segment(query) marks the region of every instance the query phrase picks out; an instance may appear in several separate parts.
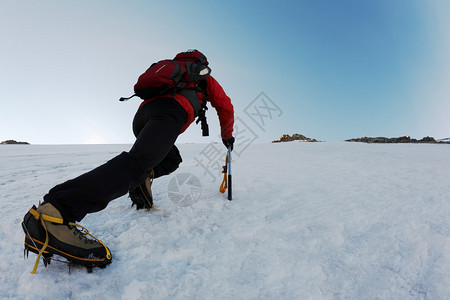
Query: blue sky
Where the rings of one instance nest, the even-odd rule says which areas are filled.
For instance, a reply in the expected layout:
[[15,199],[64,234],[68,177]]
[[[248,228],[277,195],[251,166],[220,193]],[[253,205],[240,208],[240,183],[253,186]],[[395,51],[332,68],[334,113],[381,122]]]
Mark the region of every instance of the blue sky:
[[[450,0],[427,1],[412,0],[372,1],[216,1],[61,1],[1,0],[0,35],[2,40],[0,82],[2,100],[0,104],[0,140],[15,139],[39,144],[96,143],[133,143],[131,123],[139,102],[137,98],[121,104],[117,99],[130,94],[138,76],[154,61],[174,56],[178,52],[193,48],[203,51],[210,61],[213,73],[233,100],[237,116],[253,130],[261,142],[271,141],[284,133],[299,133],[321,140],[332,141],[363,136],[391,136],[409,135],[416,138],[429,135],[438,138],[450,137]],[[282,112],[266,122],[262,131],[249,120],[246,110],[263,91]],[[210,109],[208,113],[211,137],[202,139],[199,127],[194,125],[179,138],[179,142],[207,142],[218,139],[219,130],[214,111]]]

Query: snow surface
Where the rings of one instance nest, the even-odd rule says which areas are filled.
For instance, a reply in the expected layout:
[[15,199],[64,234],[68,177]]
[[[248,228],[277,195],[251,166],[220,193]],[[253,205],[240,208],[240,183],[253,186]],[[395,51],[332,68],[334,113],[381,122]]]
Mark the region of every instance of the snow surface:
[[[81,223],[110,248],[113,255],[113,263],[104,269],[95,268],[90,275],[82,267],[72,267],[60,262],[53,262],[46,269],[41,262],[36,275],[30,275],[36,255],[30,253],[29,259],[23,259],[23,234],[20,224],[25,213],[33,204],[37,204],[51,187],[95,167],[131,146],[127,145],[33,146],[5,145],[0,147],[0,185],[2,209],[0,237],[0,299],[31,299],[361,299],[450,299],[450,146],[426,144],[371,144],[336,142],[310,143],[291,142],[277,144],[251,145],[239,156],[235,154],[233,164],[233,202],[218,192],[221,173],[215,182],[195,161],[208,145],[196,144],[179,144],[184,160],[177,172],[155,181],[153,188],[156,206],[152,211],[135,211],[126,195],[114,201],[104,210],[87,216]],[[194,203],[187,206],[176,204],[169,194],[171,180],[183,173],[194,175],[201,183],[201,197]]]

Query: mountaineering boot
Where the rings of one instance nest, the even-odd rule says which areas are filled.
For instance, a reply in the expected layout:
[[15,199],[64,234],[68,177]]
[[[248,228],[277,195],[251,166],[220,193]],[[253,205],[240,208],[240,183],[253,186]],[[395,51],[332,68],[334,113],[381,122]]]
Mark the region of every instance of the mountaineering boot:
[[[49,258],[54,254],[64,257],[70,262],[77,264],[83,265],[89,268],[96,267],[103,267],[111,262],[111,254],[108,248],[99,240],[94,237],[83,227],[77,224],[63,220],[61,213],[50,203],[45,203],[36,208],[34,205],[25,216],[22,225],[25,235],[25,251],[30,251],[39,254],[35,266],[32,273],[36,271],[37,266],[40,256],[43,256],[45,265],[49,262]],[[95,239],[87,238],[88,235]],[[80,231],[77,227],[83,228]]]
[[153,207],[153,200],[151,188],[153,181],[154,173],[152,170],[151,176],[147,178],[146,179],[142,184],[135,188],[129,191],[129,198],[130,196],[132,202],[132,206],[136,205],[137,210],[145,208],[149,210]]

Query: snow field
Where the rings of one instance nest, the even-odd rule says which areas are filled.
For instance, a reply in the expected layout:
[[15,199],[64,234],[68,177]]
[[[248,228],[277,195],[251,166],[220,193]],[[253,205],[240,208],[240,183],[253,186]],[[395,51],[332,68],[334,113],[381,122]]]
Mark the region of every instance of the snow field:
[[[30,253],[29,260],[23,260],[23,234],[20,224],[26,211],[54,185],[93,168],[131,147],[127,145],[69,146],[0,146],[0,186],[4,211],[0,233],[0,298],[39,299],[49,298],[158,299],[446,299],[450,293],[450,208],[449,197],[450,158],[448,145],[381,145],[337,142],[313,143],[292,142],[279,144],[252,145],[240,155],[233,155],[233,202],[218,192],[222,174],[213,182],[193,160],[207,145],[195,144],[179,144],[184,161],[177,172],[154,181],[153,190],[156,208],[151,211],[135,211],[126,195],[114,201],[103,211],[88,215],[81,223],[109,247],[113,255],[113,263],[105,269],[95,269],[90,275],[82,267],[71,267],[71,272],[66,264],[54,262],[46,269],[41,263],[36,275],[30,274],[36,256]],[[168,195],[169,181],[179,173],[190,173],[200,180],[202,187],[201,197],[193,205],[185,207],[175,204]]]

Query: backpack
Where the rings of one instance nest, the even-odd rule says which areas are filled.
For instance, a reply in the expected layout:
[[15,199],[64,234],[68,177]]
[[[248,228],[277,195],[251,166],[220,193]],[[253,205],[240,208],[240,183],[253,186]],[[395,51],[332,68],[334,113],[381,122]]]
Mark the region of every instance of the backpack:
[[[122,97],[118,100],[124,101],[136,96],[144,100],[171,93],[172,97],[176,94],[180,94],[187,98],[193,107],[195,117],[200,116],[203,108],[196,92],[206,92],[205,85],[205,79],[210,75],[211,70],[208,66],[207,58],[198,50],[190,50],[190,51],[178,53],[173,60],[167,59],[154,63],[139,77],[137,82],[134,86],[134,90],[135,94],[127,98]],[[207,101],[203,101],[205,105]]]

